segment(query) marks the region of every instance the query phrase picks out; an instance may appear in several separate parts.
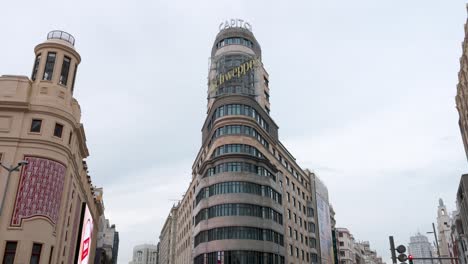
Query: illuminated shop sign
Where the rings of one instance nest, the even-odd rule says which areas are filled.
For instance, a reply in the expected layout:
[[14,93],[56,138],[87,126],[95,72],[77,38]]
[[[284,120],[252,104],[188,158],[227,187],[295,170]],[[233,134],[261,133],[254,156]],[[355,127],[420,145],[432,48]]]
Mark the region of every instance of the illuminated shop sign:
[[252,32],[252,28],[251,24],[241,19],[231,19],[220,23],[219,28],[220,31],[226,29],[235,27],[239,28],[243,28],[248,30]]
[[221,73],[217,75],[214,79],[210,80],[209,84],[210,88],[210,91],[214,90],[220,85],[234,78],[238,78],[243,76],[250,72],[253,69],[261,64],[260,60],[257,58],[255,58],[244,63],[239,66],[232,69],[225,73]]
[[77,257],[77,261],[74,263],[81,264],[87,264],[93,262],[89,259],[91,251],[92,243],[93,221],[88,205],[85,205],[84,211],[82,219],[81,232],[80,240],[79,249]]

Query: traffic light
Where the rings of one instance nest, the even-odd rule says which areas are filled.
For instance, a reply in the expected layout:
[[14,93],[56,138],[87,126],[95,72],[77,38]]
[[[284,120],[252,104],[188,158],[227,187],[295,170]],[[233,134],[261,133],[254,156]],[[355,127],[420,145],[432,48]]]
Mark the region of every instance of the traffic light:
[[[403,245],[399,245],[396,249],[396,250],[399,254],[397,258],[400,262],[405,263],[405,262],[408,258],[406,254],[404,254],[406,251],[406,247]],[[410,264],[412,264],[411,262]]]
[[408,255],[408,258],[409,264],[413,264],[413,256],[412,255]]

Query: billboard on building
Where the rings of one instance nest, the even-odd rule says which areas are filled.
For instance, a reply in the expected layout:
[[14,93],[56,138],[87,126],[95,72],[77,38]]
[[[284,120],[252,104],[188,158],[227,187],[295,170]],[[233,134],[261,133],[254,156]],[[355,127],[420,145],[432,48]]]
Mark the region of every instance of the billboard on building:
[[316,194],[317,208],[317,213],[319,232],[320,249],[321,257],[321,264],[333,264],[334,262],[332,233],[331,226],[330,209],[328,201],[328,193],[327,189],[325,185],[319,181],[316,181],[316,187],[318,187]]
[[93,220],[91,213],[87,204],[83,203],[81,227],[79,239],[79,245],[77,245],[77,253],[75,263],[80,264],[91,264],[93,260],[90,260],[90,256],[92,243],[92,239],[93,225],[94,225]]

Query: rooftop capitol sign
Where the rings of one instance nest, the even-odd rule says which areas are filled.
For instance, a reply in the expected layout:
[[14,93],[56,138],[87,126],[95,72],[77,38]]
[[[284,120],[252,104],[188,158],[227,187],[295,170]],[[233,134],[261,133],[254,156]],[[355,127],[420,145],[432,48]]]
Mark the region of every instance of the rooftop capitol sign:
[[220,23],[219,28],[220,31],[225,29],[237,27],[238,28],[243,28],[248,30],[252,32],[252,28],[251,24],[241,19],[231,19]]

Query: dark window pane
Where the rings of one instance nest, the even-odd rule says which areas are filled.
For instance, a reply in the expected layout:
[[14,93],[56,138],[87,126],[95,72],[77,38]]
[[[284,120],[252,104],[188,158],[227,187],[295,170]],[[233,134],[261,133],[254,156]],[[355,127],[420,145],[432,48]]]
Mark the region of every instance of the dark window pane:
[[43,79],[44,80],[52,80],[52,77],[55,63],[56,57],[56,53],[54,52],[49,52],[47,56],[47,59],[44,72]]
[[34,243],[33,246],[31,255],[30,264],[39,264],[40,257],[42,248],[42,244],[38,244]]
[[59,124],[56,123],[54,131],[54,136],[61,138],[62,136],[63,129],[63,125]]
[[31,128],[30,131],[33,132],[39,133],[41,129],[42,120],[37,119],[33,119],[31,124]]
[[34,62],[33,70],[31,78],[34,81],[36,79],[37,73],[39,67],[41,56],[41,54],[38,54],[36,57],[35,64]]
[[69,57],[65,56],[62,64],[61,75],[60,74],[59,84],[66,85],[67,85],[68,77],[70,68],[70,64],[71,60]]
[[72,78],[72,84],[71,91],[73,94],[75,82],[77,72],[77,68],[78,66],[76,63],[75,66],[74,72]]
[[52,262],[52,259],[54,248],[52,245],[50,252],[49,259],[49,264],[53,263]]
[[14,261],[16,252],[17,242],[11,242],[11,241],[6,243],[5,252],[3,260],[3,264],[14,264]]

